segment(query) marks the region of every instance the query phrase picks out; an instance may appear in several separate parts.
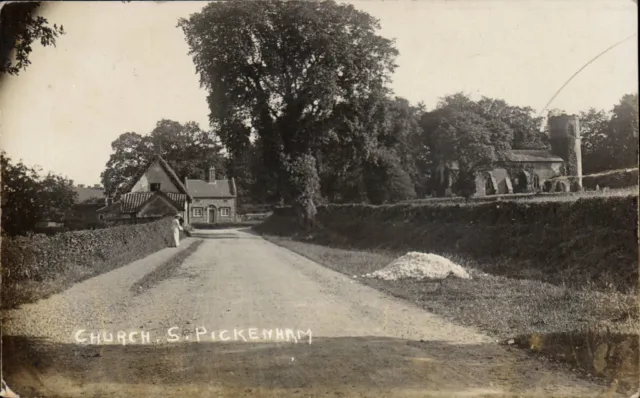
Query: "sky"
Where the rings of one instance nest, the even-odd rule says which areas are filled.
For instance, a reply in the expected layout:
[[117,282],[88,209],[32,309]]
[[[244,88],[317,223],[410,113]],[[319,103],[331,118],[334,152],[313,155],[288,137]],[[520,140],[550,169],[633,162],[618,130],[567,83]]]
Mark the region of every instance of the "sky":
[[[111,153],[111,142],[124,132],[150,133],[159,119],[196,122],[208,129],[207,93],[202,89],[182,31],[176,27],[178,19],[199,11],[206,3],[202,2],[48,2],[41,12],[51,23],[63,24],[67,34],[58,38],[56,47],[34,46],[30,67],[19,75],[7,77],[0,87],[0,146],[12,158],[73,179],[76,184],[97,184]],[[599,53],[624,38],[637,33],[637,5],[630,0],[401,0],[392,1],[348,1],[381,21],[381,36],[394,38],[399,54],[391,87],[395,93],[415,103],[422,101],[431,110],[444,95],[463,91],[476,99],[482,95],[502,99],[513,105],[528,106],[540,111],[569,77]],[[607,53],[585,69],[561,92],[550,106],[573,114],[592,107],[608,110],[625,94],[637,92],[638,82],[637,36]]]

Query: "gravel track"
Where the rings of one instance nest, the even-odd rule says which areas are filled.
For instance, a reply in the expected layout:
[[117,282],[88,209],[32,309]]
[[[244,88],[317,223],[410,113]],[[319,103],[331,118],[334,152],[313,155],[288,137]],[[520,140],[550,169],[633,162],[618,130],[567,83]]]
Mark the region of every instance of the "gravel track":
[[[550,396],[582,397],[599,396],[603,388],[528,357],[524,352],[496,344],[492,339],[470,328],[460,327],[403,301],[391,297],[267,241],[245,229],[198,231],[178,249],[165,249],[146,258],[78,284],[62,293],[4,314],[4,378],[17,393],[29,397],[183,397],[259,397],[348,396],[361,397]],[[180,266],[175,274],[139,294],[132,294],[130,286],[200,238],[205,241]],[[131,341],[85,345],[74,340],[77,330],[86,330],[80,337],[88,339],[91,331],[138,333]],[[232,339],[223,342],[223,329]],[[262,332],[272,330],[273,338]],[[274,338],[280,331],[285,338]],[[143,331],[148,341],[141,342]],[[242,337],[233,334],[242,329]]]

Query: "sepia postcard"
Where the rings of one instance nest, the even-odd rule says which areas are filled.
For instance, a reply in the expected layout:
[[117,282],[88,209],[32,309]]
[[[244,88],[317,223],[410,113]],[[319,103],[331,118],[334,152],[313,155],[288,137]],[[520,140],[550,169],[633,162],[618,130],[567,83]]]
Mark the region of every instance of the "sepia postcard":
[[0,2],[0,108],[1,214],[0,293],[1,375],[0,398],[175,397],[410,397],[640,397],[640,347],[638,203],[638,3],[634,0],[340,0],[114,1]]

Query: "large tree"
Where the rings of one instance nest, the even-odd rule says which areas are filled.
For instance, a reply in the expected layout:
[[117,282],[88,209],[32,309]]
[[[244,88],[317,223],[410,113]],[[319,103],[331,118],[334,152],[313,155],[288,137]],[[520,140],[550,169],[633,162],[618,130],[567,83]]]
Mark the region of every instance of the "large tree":
[[524,107],[509,105],[505,100],[493,98],[483,96],[480,100],[474,101],[466,95],[462,93],[458,93],[441,98],[439,102],[438,109],[449,109],[473,112],[487,120],[492,120],[503,123],[509,126],[513,132],[513,136],[510,145],[513,149],[549,149],[549,144],[546,134],[543,129],[543,118],[535,115],[534,110],[530,107]]
[[609,126],[609,117],[606,112],[593,108],[580,113],[581,145],[583,173],[588,174],[607,170],[611,168],[611,152],[610,143],[608,138]]
[[181,123],[164,119],[159,121],[154,129],[149,135],[143,136],[134,132],[122,133],[112,144],[113,152],[101,177],[107,195],[112,195],[116,200],[123,192],[123,188],[127,186],[135,175],[157,155],[162,156],[181,179],[187,178],[203,178],[207,169],[212,165],[221,171],[225,171],[226,165],[220,153],[220,147],[213,133],[201,130],[195,122]]
[[[239,1],[210,3],[200,12],[180,21],[179,25],[184,31],[202,86],[207,89],[211,123],[219,129],[222,141],[228,149],[242,141],[236,136],[254,133],[261,140],[262,160],[265,168],[278,176],[278,189],[287,202],[294,204],[300,221],[312,222],[319,183],[317,155],[335,132],[335,108],[384,89],[389,76],[395,67],[394,60],[397,53],[392,41],[378,36],[379,23],[374,18],[350,5],[328,1],[318,2],[237,0]],[[246,131],[232,127],[239,123],[247,125]]]
[[623,168],[637,167],[638,129],[638,94],[627,94],[622,97],[609,113],[601,110],[591,109],[580,113],[580,118],[582,142],[583,172],[588,174]]
[[3,151],[0,155],[2,177],[2,217],[1,224],[3,233],[10,235],[24,234],[34,230],[38,221],[47,221],[62,222],[72,211],[77,195],[72,188],[72,181],[50,173],[43,177],[35,168],[27,166],[21,162],[14,163]]
[[615,159],[613,166],[617,168],[637,167],[638,135],[639,131],[638,108],[638,93],[624,95],[614,107],[612,111],[612,116],[610,122],[609,131],[610,147],[613,149],[612,158]]
[[328,145],[321,155],[322,184],[323,192],[330,201],[349,202],[368,201],[374,203],[388,202],[414,198],[422,176],[422,171],[419,166],[422,149],[419,144],[421,132],[418,118],[423,108],[411,106],[406,99],[398,97],[394,99],[378,94],[336,108],[336,125]]

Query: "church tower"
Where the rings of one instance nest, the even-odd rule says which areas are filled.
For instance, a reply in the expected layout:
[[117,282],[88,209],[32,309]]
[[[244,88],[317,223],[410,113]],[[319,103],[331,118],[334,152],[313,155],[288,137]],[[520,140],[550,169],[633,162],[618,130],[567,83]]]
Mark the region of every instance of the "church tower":
[[578,116],[564,114],[559,116],[553,116],[549,118],[549,137],[551,146],[551,150],[553,154],[562,158],[565,162],[566,175],[577,177],[577,189],[582,191],[582,169],[580,121]]

